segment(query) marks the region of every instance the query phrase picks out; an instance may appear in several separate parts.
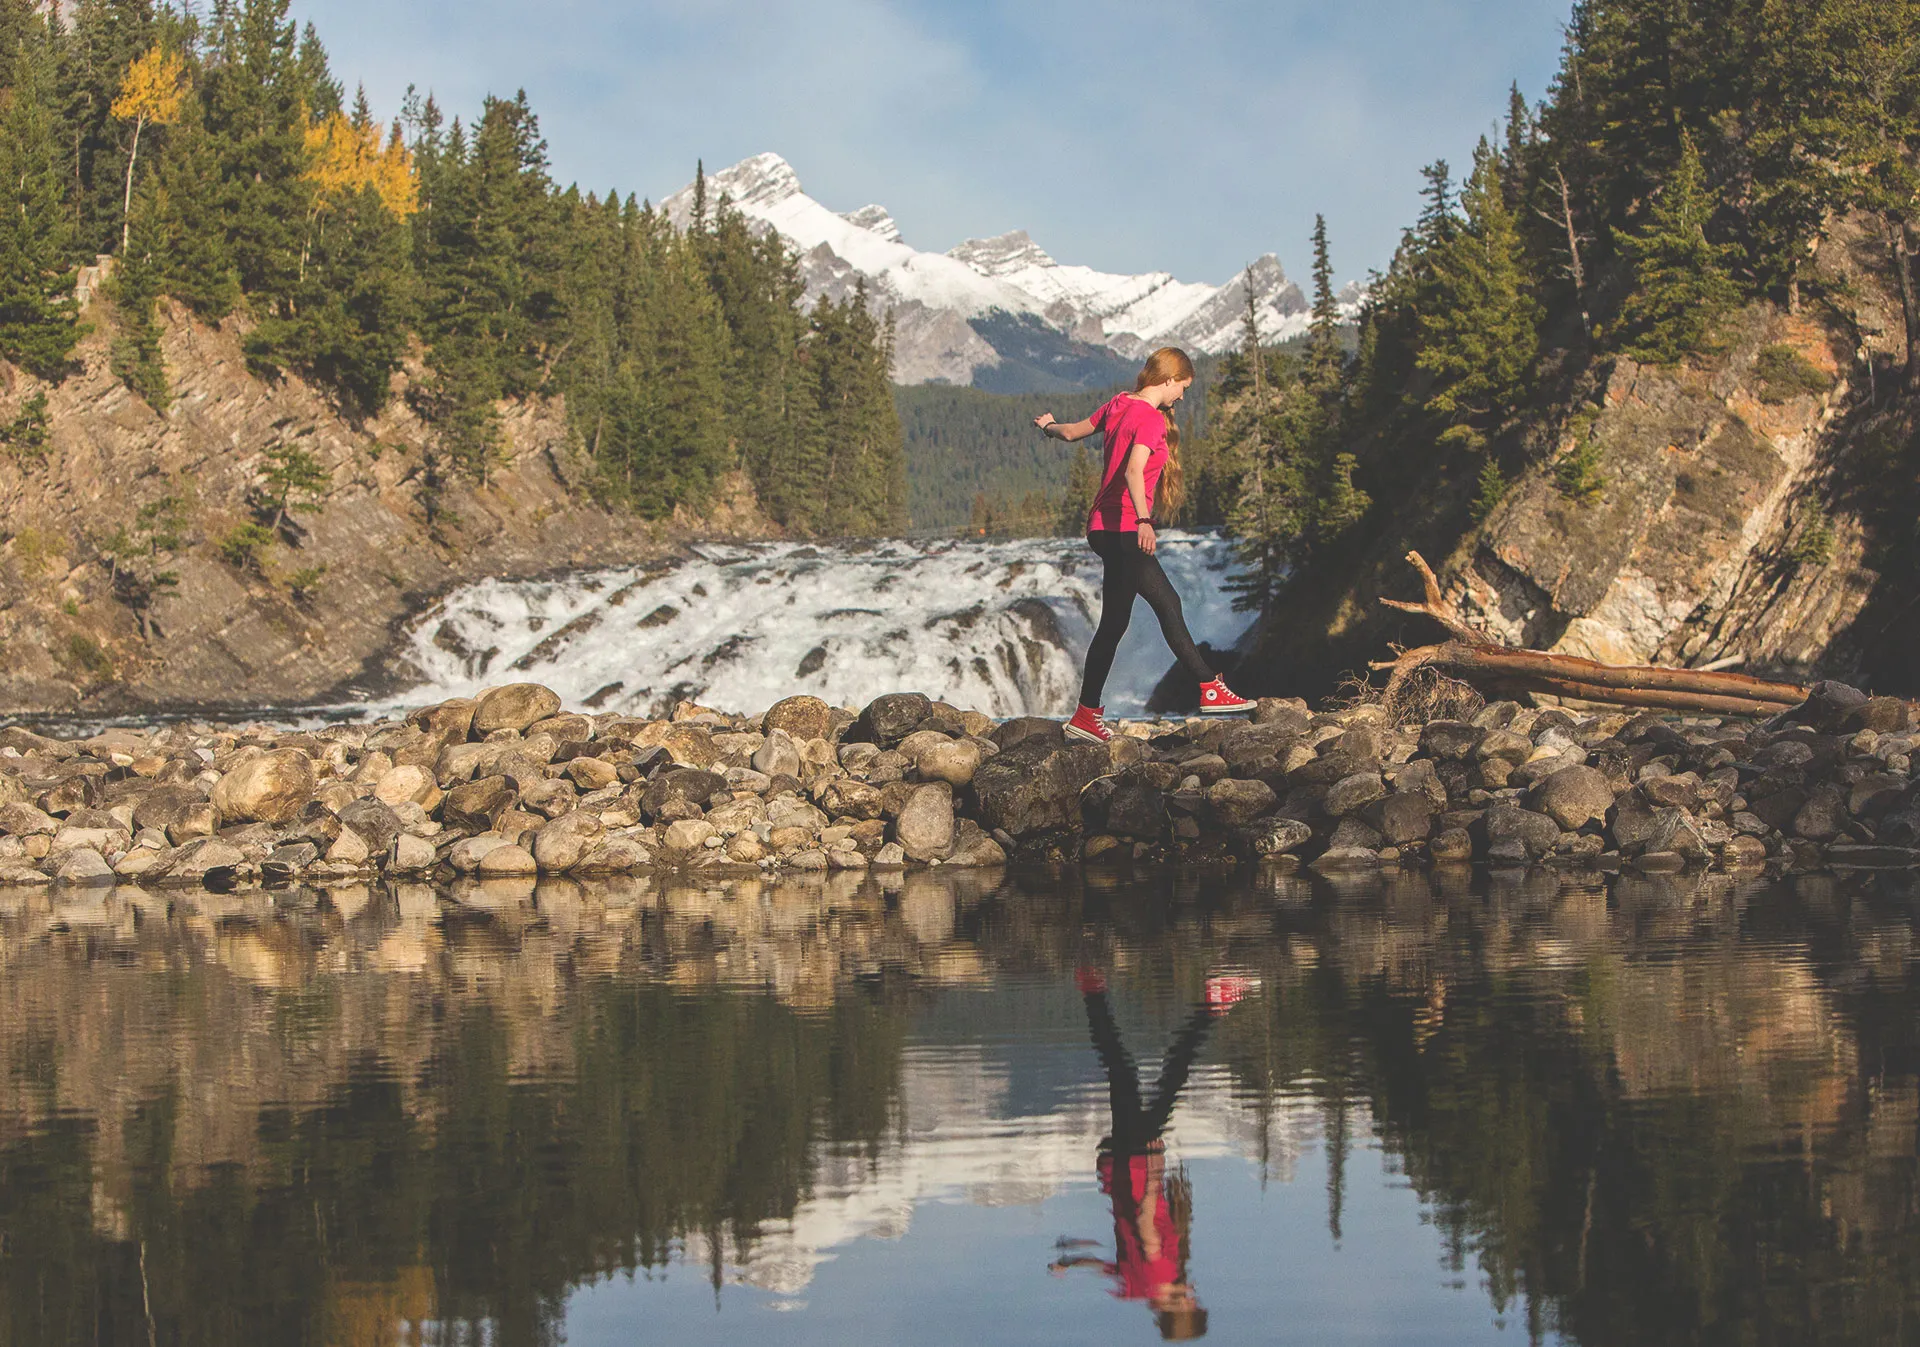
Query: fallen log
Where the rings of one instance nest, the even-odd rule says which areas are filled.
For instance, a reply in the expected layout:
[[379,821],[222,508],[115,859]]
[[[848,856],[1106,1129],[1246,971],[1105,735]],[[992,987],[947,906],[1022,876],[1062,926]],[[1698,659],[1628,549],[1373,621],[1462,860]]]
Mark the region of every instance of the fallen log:
[[1371,669],[1390,672],[1386,696],[1391,700],[1416,670],[1430,669],[1486,691],[1548,695],[1595,703],[1701,713],[1770,716],[1803,703],[1809,691],[1803,686],[1730,672],[1655,666],[1611,665],[1577,656],[1505,646],[1468,624],[1443,595],[1435,575],[1417,551],[1406,557],[1422,578],[1424,595],[1419,603],[1382,598],[1384,606],[1430,618],[1453,638],[1441,644],[1397,652],[1393,660],[1372,663]]

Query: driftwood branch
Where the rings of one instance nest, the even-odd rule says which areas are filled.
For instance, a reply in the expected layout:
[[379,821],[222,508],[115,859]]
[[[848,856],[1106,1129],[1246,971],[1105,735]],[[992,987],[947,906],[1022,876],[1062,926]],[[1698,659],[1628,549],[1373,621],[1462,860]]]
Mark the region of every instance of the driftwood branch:
[[1402,651],[1392,660],[1373,663],[1372,669],[1390,671],[1387,693],[1392,698],[1416,670],[1429,668],[1488,692],[1542,694],[1584,701],[1654,709],[1762,716],[1776,714],[1806,701],[1808,689],[1795,684],[1765,680],[1738,673],[1666,667],[1609,665],[1576,656],[1504,646],[1470,625],[1446,599],[1433,572],[1417,551],[1406,558],[1422,579],[1424,598],[1418,603],[1381,599],[1386,607],[1427,616],[1454,638],[1444,643]]

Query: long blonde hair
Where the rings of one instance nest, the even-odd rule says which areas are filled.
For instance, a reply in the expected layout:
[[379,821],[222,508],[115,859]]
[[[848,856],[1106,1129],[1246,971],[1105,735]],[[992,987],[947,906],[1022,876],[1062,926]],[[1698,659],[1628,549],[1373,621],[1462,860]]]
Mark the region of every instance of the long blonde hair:
[[[1174,410],[1171,406],[1160,408],[1166,422],[1167,459],[1158,488],[1158,505],[1163,503],[1168,514],[1176,512],[1183,501],[1183,471],[1179,455],[1180,435]],[[1167,347],[1154,351],[1147,359],[1136,379],[1134,392],[1138,393],[1163,383],[1194,379],[1195,373],[1191,359],[1182,349]]]

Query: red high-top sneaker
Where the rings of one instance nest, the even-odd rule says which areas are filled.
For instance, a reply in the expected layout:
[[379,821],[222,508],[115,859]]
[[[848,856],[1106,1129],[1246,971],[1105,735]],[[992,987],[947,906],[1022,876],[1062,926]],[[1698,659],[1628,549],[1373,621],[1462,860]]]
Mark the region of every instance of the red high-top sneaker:
[[1089,707],[1082,705],[1077,707],[1075,714],[1066,724],[1064,732],[1068,738],[1103,744],[1110,742],[1113,733],[1103,723],[1103,707]]
[[1204,987],[1206,1004],[1210,1013],[1216,1016],[1223,1014],[1249,993],[1260,987],[1260,978],[1231,974],[1217,974],[1207,978]]
[[1217,677],[1211,681],[1201,685],[1199,713],[1203,715],[1228,715],[1248,713],[1254,709],[1255,702],[1238,696],[1227,688],[1222,678]]

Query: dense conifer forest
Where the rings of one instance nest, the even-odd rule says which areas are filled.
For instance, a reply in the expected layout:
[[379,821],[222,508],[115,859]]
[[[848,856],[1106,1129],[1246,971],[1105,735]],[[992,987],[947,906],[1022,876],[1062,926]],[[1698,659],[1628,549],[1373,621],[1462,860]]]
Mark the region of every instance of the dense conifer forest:
[[[1434,460],[1478,489],[1462,528],[1491,511],[1513,479],[1554,450],[1544,425],[1590,415],[1599,375],[1619,357],[1664,367],[1720,354],[1723,320],[1746,303],[1768,302],[1848,330],[1854,302],[1809,264],[1842,220],[1880,240],[1882,279],[1905,313],[1893,367],[1867,371],[1869,387],[1914,389],[1920,326],[1912,272],[1915,215],[1920,214],[1920,4],[1905,0],[1581,0],[1572,6],[1560,68],[1544,101],[1531,106],[1515,88],[1500,134],[1482,139],[1463,173],[1441,160],[1424,170],[1423,207],[1384,274],[1375,274],[1351,358],[1336,346],[1327,231],[1314,233],[1314,329],[1302,351],[1271,351],[1251,324],[1241,352],[1223,362],[1208,442],[1195,446],[1196,509],[1218,509],[1243,541],[1249,606],[1265,607],[1288,577],[1352,549],[1432,484]],[[1594,467],[1577,452],[1554,470],[1571,506],[1598,498]],[[1871,494],[1912,522],[1912,475],[1889,466]]]
[[[171,298],[204,320],[246,319],[249,357],[262,372],[294,371],[326,389],[350,416],[378,414],[410,358],[422,360],[405,396],[439,432],[434,472],[484,478],[504,448],[499,409],[505,399],[564,394],[572,434],[594,465],[597,491],[651,518],[702,504],[724,472],[744,468],[769,516],[796,531],[831,534],[895,531],[907,523],[903,449],[888,381],[890,333],[860,294],[803,308],[795,261],[776,238],[754,236],[724,200],[704,201],[684,231],[634,196],[558,187],[526,96],[488,99],[473,119],[450,118],[431,96],[414,95],[387,125],[335,77],[318,34],[289,21],[287,0],[218,0],[205,12],[135,0],[81,0],[71,8],[0,0],[0,180],[10,197],[0,215],[0,356],[46,379],[68,371],[80,335],[73,295],[76,267],[110,255],[114,369],[157,411],[170,402],[158,305]],[[25,425],[9,430],[9,448],[33,435]]]

